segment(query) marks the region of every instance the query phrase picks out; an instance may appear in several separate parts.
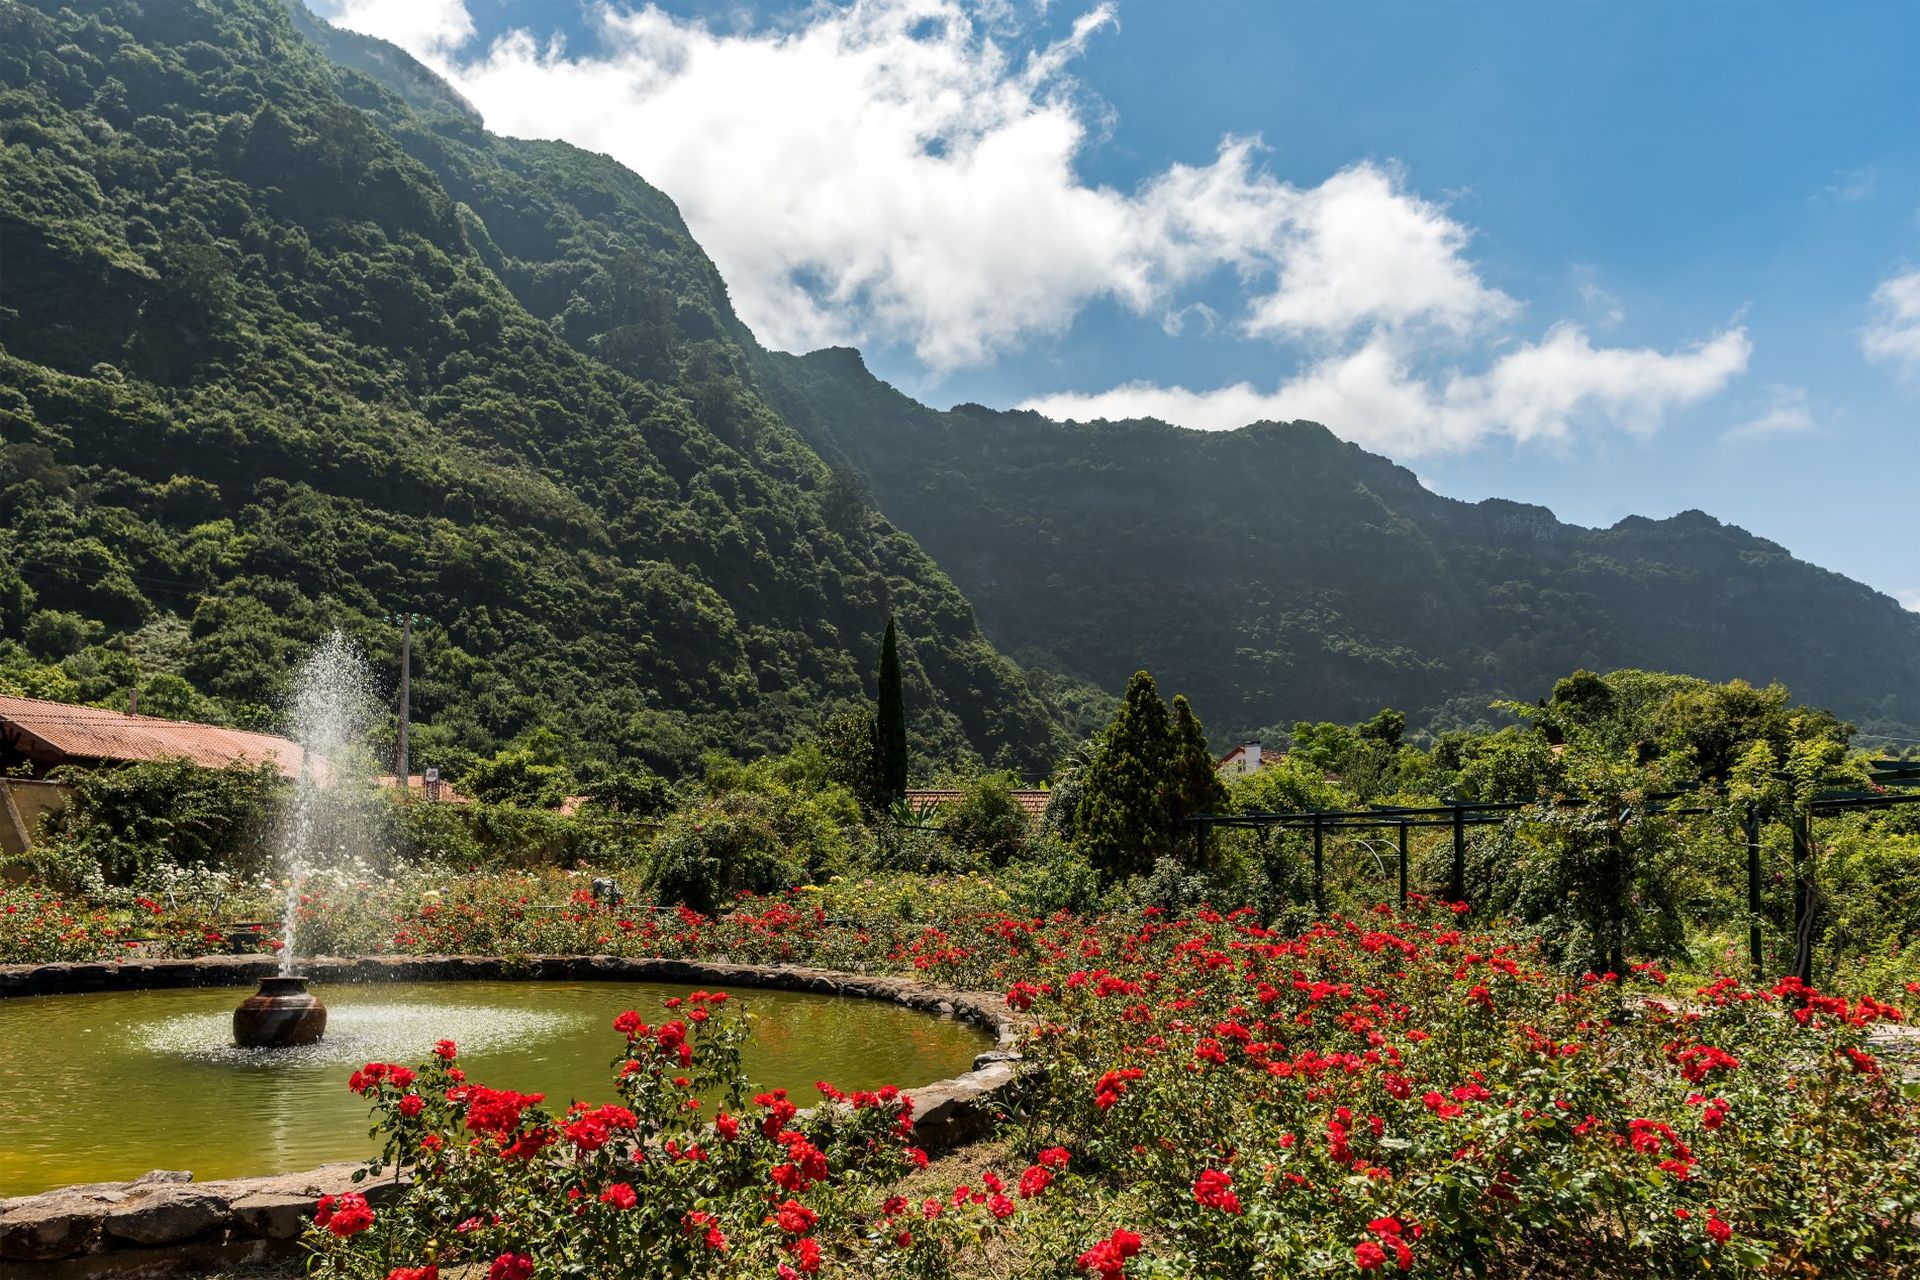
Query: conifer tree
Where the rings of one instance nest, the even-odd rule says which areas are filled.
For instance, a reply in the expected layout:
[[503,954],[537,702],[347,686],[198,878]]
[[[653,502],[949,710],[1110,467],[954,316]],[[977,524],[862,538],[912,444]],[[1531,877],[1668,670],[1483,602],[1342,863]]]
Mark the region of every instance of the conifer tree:
[[890,616],[884,636],[877,681],[876,714],[874,730],[875,763],[879,792],[887,803],[905,799],[908,777],[908,744],[906,718],[895,621]]
[[1182,860],[1197,866],[1205,844],[1187,819],[1197,814],[1222,812],[1228,799],[1202,725],[1184,695],[1175,695],[1172,704],[1170,785],[1168,791],[1170,833]]
[[1166,709],[1151,675],[1143,669],[1132,676],[1117,714],[1104,734],[1098,751],[1087,769],[1076,821],[1082,853],[1109,881],[1150,871],[1159,858],[1171,851],[1167,798],[1173,749]]

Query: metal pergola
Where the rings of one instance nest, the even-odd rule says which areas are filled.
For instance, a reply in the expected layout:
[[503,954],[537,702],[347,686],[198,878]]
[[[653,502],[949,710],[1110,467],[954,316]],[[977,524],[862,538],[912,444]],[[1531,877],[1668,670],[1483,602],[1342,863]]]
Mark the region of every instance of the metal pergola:
[[[1217,830],[1250,829],[1263,838],[1274,831],[1299,831],[1311,834],[1313,902],[1316,912],[1325,912],[1324,845],[1329,832],[1391,829],[1397,838],[1399,904],[1404,909],[1408,899],[1409,831],[1428,827],[1451,830],[1452,856],[1445,901],[1466,903],[1466,834],[1468,827],[1503,826],[1518,813],[1538,808],[1538,802],[1518,801],[1486,802],[1449,799],[1432,806],[1371,805],[1364,809],[1193,815],[1203,849]],[[1825,789],[1789,817],[1795,885],[1796,954],[1795,973],[1804,981],[1811,982],[1812,934],[1817,905],[1810,874],[1814,819],[1851,812],[1881,810],[1920,802],[1920,783],[1920,761],[1870,760],[1869,789]],[[1763,968],[1761,845],[1761,817],[1758,804],[1748,801],[1741,823],[1747,854],[1750,959],[1757,977]],[[1701,795],[1725,789],[1697,787],[1649,795],[1638,815],[1697,816],[1715,813],[1718,807],[1700,802]],[[1579,800],[1565,800],[1561,805],[1578,808]]]

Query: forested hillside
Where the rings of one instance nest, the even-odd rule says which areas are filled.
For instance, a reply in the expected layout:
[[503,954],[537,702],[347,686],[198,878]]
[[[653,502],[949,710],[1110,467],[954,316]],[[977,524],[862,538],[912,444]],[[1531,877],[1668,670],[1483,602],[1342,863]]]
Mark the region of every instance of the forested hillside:
[[805,357],[765,356],[762,374],[788,416],[828,459],[862,472],[880,509],[914,535],[970,597],[989,637],[1019,662],[1060,669],[1115,691],[1142,665],[1195,700],[1217,737],[1272,733],[1299,719],[1353,720],[1388,705],[1432,726],[1479,718],[1491,696],[1540,697],[1568,670],[1636,667],[1789,685],[1797,696],[1855,719],[1864,730],[1920,737],[1920,618],[1890,598],[1697,511],[1658,521],[1635,517],[1598,531],[1560,523],[1548,509],[1498,499],[1471,504],[1432,494],[1408,471],[1309,422],[1259,424],[1226,434],[1188,431],[1154,421],[1073,425],[972,406],[934,412],[873,378],[855,352],[829,349]]
[[719,279],[666,198],[612,163],[563,146],[494,140],[451,92],[390,46],[322,30],[275,0],[116,0],[88,5],[0,0],[0,680],[22,693],[119,702],[138,684],[145,709],[268,723],[294,653],[338,625],[384,663],[396,647],[395,611],[417,610],[415,760],[453,762],[545,725],[585,757],[683,770],[703,748],[750,754],[785,744],[869,686],[886,617],[899,616],[916,751],[924,766],[974,750],[1034,769],[1051,759],[1058,735],[1021,673],[980,635],[967,601],[927,556],[822,462],[755,390],[747,343]]

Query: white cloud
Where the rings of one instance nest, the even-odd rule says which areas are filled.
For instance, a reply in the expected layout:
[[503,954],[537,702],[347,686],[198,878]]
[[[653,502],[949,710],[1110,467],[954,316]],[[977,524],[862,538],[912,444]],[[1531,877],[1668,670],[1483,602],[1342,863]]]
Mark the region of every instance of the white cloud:
[[1904,607],[1920,613],[1920,587],[1913,587],[1895,591],[1895,595]]
[[1767,403],[1755,416],[1728,429],[1720,438],[1724,441],[1734,441],[1810,431],[1816,426],[1809,404],[1808,393],[1802,388],[1771,384],[1767,388]]
[[[465,55],[473,25],[460,0],[311,0],[340,23],[395,39],[445,73],[497,132],[557,138],[611,155],[671,194],[727,281],[738,312],[771,345],[799,350],[840,341],[907,345],[938,375],[1065,332],[1088,306],[1105,301],[1157,322],[1168,334],[1230,332],[1290,346],[1305,364],[1274,392],[1243,384],[1203,391],[1145,383],[1030,402],[1046,412],[1084,417],[1150,413],[1200,427],[1233,427],[1261,417],[1314,417],[1352,438],[1407,454],[1463,448],[1490,435],[1554,441],[1589,419],[1650,431],[1670,408],[1711,394],[1744,369],[1749,345],[1738,328],[1677,352],[1595,347],[1583,328],[1563,324],[1518,347],[1500,330],[1521,315],[1522,304],[1485,280],[1467,254],[1473,232],[1444,205],[1419,196],[1396,167],[1363,160],[1305,187],[1272,174],[1259,138],[1228,134],[1204,164],[1173,163],[1127,190],[1085,181],[1077,166],[1112,121],[1071,76],[1088,42],[1118,26],[1110,4],[1089,8],[1054,42],[1029,42],[1016,7],[1001,0],[867,0],[818,5],[777,26],[722,27],[658,10],[598,4],[592,48],[580,50],[518,30]],[[1216,309],[1193,296],[1223,275],[1237,279],[1240,305]]]
[[1173,164],[1129,192],[1084,181],[1075,165],[1107,122],[1069,74],[1090,39],[1117,23],[1106,4],[1082,13],[1065,37],[1018,54],[1002,43],[1010,15],[952,0],[871,0],[810,10],[798,26],[727,32],[653,9],[596,8],[596,50],[581,53],[517,30],[470,59],[452,55],[470,26],[457,0],[432,0],[433,17],[400,0],[315,0],[333,6],[332,20],[398,41],[445,73],[498,132],[561,139],[612,155],[670,193],[728,281],[741,316],[771,344],[799,349],[836,341],[904,341],[936,372],[986,362],[1028,340],[1062,333],[1088,304],[1107,298],[1138,314],[1162,317],[1187,308],[1177,291],[1225,267],[1243,277],[1246,313],[1229,321],[1248,334],[1335,340],[1376,325],[1462,333],[1514,313],[1517,304],[1481,281],[1464,255],[1470,232],[1442,207],[1407,191],[1397,171],[1361,162],[1312,187],[1295,187],[1264,170],[1259,139],[1229,135],[1205,165]]
[[464,0],[308,0],[309,6],[329,23],[390,41],[426,61],[437,64],[473,37],[476,29]]
[[1585,263],[1574,267],[1574,283],[1596,327],[1607,330],[1616,327],[1625,320],[1625,311],[1619,298],[1596,281],[1596,268]]
[[1903,374],[1920,375],[1920,269],[1889,277],[1878,286],[1873,296],[1873,319],[1862,335],[1862,346],[1869,358],[1894,364]]
[[1136,382],[1102,392],[1058,394],[1033,398],[1022,405],[1053,417],[1085,420],[1152,416],[1203,430],[1231,429],[1254,421],[1307,419],[1327,424],[1344,437],[1400,457],[1462,450],[1497,435],[1521,442],[1566,440],[1578,423],[1607,420],[1639,434],[1656,429],[1668,411],[1714,394],[1745,370],[1751,348],[1743,329],[1731,329],[1691,349],[1666,354],[1652,349],[1596,348],[1581,328],[1560,324],[1541,341],[1508,351],[1481,373],[1444,372],[1422,376],[1398,342],[1379,333],[1353,351],[1322,360],[1270,393],[1244,382],[1203,391]]
[[1850,170],[1835,170],[1833,182],[1823,185],[1813,195],[1814,200],[1829,203],[1856,203],[1866,199],[1874,193],[1878,186],[1879,174],[1877,167],[1868,166]]

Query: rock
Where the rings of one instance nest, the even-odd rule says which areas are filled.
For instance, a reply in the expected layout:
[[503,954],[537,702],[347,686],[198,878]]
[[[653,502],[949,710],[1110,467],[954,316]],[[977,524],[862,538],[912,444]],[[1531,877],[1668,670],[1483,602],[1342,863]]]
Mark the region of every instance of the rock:
[[186,1184],[158,1184],[131,1193],[106,1213],[104,1228],[106,1235],[146,1245],[174,1244],[187,1241],[224,1224],[228,1213],[227,1199],[209,1187]]
[[193,1175],[190,1171],[178,1170],[160,1170],[156,1169],[140,1176],[128,1184],[129,1189],[161,1184],[192,1183]]
[[120,1251],[34,1263],[0,1261],[0,1280],[146,1280],[151,1277],[193,1276],[262,1264],[294,1247],[290,1243],[246,1238],[223,1242],[196,1242],[182,1245],[130,1248]]
[[312,1217],[318,1197],[311,1195],[280,1192],[255,1192],[231,1202],[232,1217],[254,1235],[265,1239],[288,1240],[299,1237]]
[[0,1259],[35,1261],[50,1260],[88,1251],[98,1238],[110,1205],[88,1193],[68,1190],[12,1200],[0,1213]]

